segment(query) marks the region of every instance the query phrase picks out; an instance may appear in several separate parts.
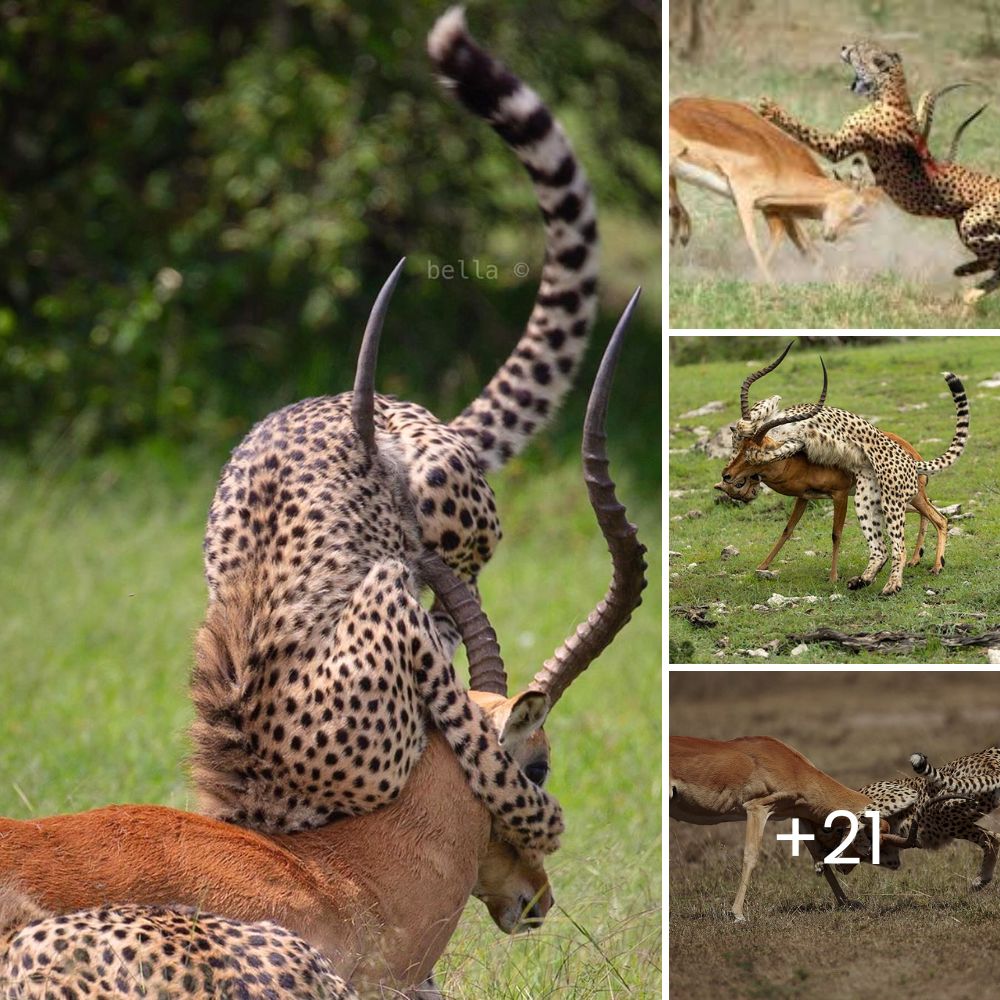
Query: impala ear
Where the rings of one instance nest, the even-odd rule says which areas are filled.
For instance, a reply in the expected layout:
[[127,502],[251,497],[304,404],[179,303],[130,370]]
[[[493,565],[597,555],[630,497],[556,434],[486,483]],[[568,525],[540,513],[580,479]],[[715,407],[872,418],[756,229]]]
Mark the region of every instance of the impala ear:
[[503,746],[520,744],[542,727],[550,708],[549,699],[543,692],[530,690],[521,693],[511,700],[507,718],[495,718],[500,735],[499,743]]

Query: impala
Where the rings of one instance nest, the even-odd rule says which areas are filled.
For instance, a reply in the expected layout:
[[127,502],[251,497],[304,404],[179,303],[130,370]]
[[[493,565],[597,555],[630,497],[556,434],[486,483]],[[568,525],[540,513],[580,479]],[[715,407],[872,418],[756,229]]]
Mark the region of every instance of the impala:
[[[497,925],[507,933],[540,924],[553,902],[541,861],[498,837],[486,805],[472,790],[456,756],[438,730],[430,729],[426,749],[394,802],[380,809],[301,832],[269,835],[176,809],[145,805],[110,806],[82,813],[25,821],[0,819],[0,943],[11,928],[9,913],[62,914],[109,904],[189,906],[226,918],[252,922],[272,919],[316,947],[364,997],[396,989],[414,997],[438,995],[429,979],[470,895],[482,899]],[[638,292],[629,303],[609,343],[590,396],[583,432],[583,466],[589,499],[612,557],[613,575],[605,597],[543,665],[526,691],[512,698],[506,695],[506,677],[493,631],[470,589],[432,552],[424,557],[423,575],[458,628],[469,652],[471,696],[491,718],[502,743],[541,781],[548,769],[549,746],[540,725],[570,684],[608,646],[639,604],[645,581],[644,551],[609,478],[604,429],[612,376]],[[475,690],[484,680],[493,691]]]
[[[774,282],[768,264],[786,235],[803,255],[811,251],[811,242],[798,223],[803,219],[820,219],[825,240],[836,240],[852,226],[865,220],[881,198],[880,189],[849,184],[826,176],[806,147],[782,132],[747,107],[737,103],[706,98],[679,98],[670,103],[670,191],[671,245],[679,238],[684,245],[690,237],[690,219],[677,194],[676,179],[700,186],[734,201],[745,237],[761,273],[767,282]],[[763,213],[772,238],[764,255],[757,241],[753,215],[755,208]]]
[[[730,911],[737,922],[745,921],[744,902],[751,874],[757,862],[767,819],[800,819],[816,839],[806,843],[840,905],[852,905],[829,865],[823,863],[824,855],[842,843],[849,820],[845,817],[835,820],[831,829],[823,829],[828,815],[839,809],[859,816],[872,805],[868,796],[847,787],[814,766],[802,754],[772,736],[745,737],[723,741],[675,735],[669,741],[670,802],[670,818],[701,825],[746,821],[746,831],[741,880]],[[879,863],[893,870],[899,866],[898,854],[889,846]],[[881,821],[880,830],[888,832],[888,823]]]
[[[762,483],[781,494],[795,497],[796,501],[786,525],[777,542],[758,567],[758,571],[765,571],[791,536],[810,500],[828,497],[833,500],[832,558],[829,579],[834,583],[838,578],[838,556],[849,496],[855,493],[856,477],[846,470],[812,462],[802,453],[772,463],[754,464],[745,456],[750,447],[776,447],[777,443],[766,436],[759,443],[750,438],[734,440],[735,453],[714,488],[741,502],[748,503],[757,498]],[[947,537],[947,519],[930,502],[925,491],[927,476],[918,476],[918,493],[909,500],[907,509],[920,513],[920,527],[909,566],[917,565],[922,555],[927,522],[934,523],[937,537],[935,560],[930,571],[936,575],[942,571]],[[777,364],[749,375],[741,387],[741,415],[744,420],[752,419],[748,396],[750,385]],[[915,448],[901,437],[888,432],[882,432],[917,461],[923,460]]]

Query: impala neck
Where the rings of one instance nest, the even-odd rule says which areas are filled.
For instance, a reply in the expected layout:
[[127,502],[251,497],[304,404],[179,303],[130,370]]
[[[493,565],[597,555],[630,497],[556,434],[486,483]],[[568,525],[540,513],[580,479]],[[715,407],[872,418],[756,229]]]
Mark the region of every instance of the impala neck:
[[368,979],[384,978],[387,957],[401,983],[426,979],[450,938],[477,879],[479,863],[489,841],[491,822],[488,812],[472,794],[453,752],[436,729],[430,731],[426,749],[395,803],[376,811],[313,830],[272,838],[312,868],[323,881],[338,887],[347,878],[351,892],[366,903],[367,915],[358,914],[350,929],[354,947],[349,949],[358,963],[350,979],[360,986]]

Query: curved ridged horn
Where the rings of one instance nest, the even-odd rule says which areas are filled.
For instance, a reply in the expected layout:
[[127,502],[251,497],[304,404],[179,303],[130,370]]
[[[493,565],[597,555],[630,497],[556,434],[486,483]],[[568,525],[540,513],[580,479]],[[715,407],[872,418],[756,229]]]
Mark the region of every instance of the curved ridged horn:
[[933,805],[946,801],[957,800],[975,801],[977,796],[954,793],[946,793],[935,797],[922,804],[915,813],[907,837],[890,833],[881,833],[880,838],[880,843],[904,849],[910,849],[915,847],[920,825],[927,809]]
[[615,496],[615,486],[608,474],[605,427],[611,384],[625,333],[641,291],[637,289],[625,309],[608,344],[592,388],[585,417],[582,448],[584,476],[591,505],[612,557],[613,571],[609,588],[599,604],[543,665],[529,687],[545,693],[553,706],[569,685],[599,656],[629,619],[641,602],[641,593],[645,586],[645,546],[638,541],[636,527],[628,521],[624,507]]
[[967,127],[973,122],[985,111],[990,104],[986,103],[962,122],[957,129],[953,138],[946,158],[944,162],[949,164],[954,162],[961,137]]
[[753,436],[755,440],[761,440],[768,431],[777,426],[806,420],[815,416],[822,408],[825,401],[828,385],[827,372],[822,358],[820,358],[823,371],[823,387],[818,401],[810,406],[805,413],[792,416],[783,416],[779,415],[773,418],[756,430]]
[[369,455],[375,450],[374,403],[374,381],[380,335],[391,297],[406,259],[404,256],[398,263],[384,283],[373,305],[366,327],[358,358],[353,393],[351,414],[354,428]]
[[471,690],[507,695],[507,677],[496,634],[473,591],[445,562],[438,553],[428,549],[420,557],[419,568],[424,581],[431,587],[444,610],[451,616],[462,638],[468,656]]
[[784,359],[794,342],[793,340],[786,347],[780,356],[772,363],[747,377],[742,384],[740,397],[741,409],[741,414],[743,419],[748,419],[750,415],[748,398],[749,388],[754,382],[774,370]]

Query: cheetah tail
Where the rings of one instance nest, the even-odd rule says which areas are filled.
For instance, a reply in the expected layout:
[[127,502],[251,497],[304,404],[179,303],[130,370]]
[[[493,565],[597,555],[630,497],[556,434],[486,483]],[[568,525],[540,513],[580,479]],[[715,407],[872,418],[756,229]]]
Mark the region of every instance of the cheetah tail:
[[957,376],[949,372],[943,372],[955,403],[957,416],[955,434],[947,451],[937,459],[915,463],[916,474],[930,476],[951,466],[961,456],[967,442],[969,427],[969,405],[963,384]]
[[439,18],[428,37],[428,51],[444,82],[470,111],[485,119],[508,144],[530,174],[546,227],[546,246],[540,286],[526,329],[511,354],[477,398],[450,425],[472,439],[483,470],[497,469],[523,449],[532,436],[551,417],[569,391],[583,354],[596,312],[596,286],[598,255],[595,207],[590,186],[559,123],[555,121],[539,96],[476,44],[467,31],[463,10],[455,7]]

